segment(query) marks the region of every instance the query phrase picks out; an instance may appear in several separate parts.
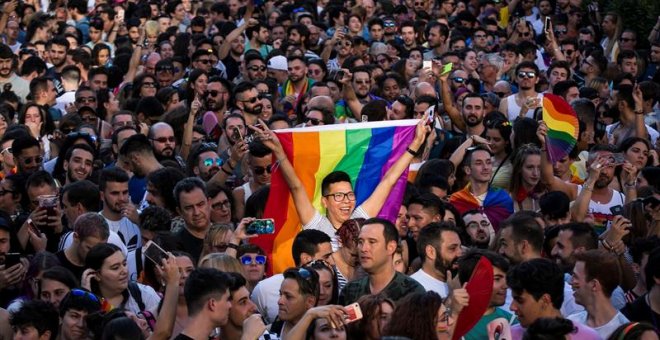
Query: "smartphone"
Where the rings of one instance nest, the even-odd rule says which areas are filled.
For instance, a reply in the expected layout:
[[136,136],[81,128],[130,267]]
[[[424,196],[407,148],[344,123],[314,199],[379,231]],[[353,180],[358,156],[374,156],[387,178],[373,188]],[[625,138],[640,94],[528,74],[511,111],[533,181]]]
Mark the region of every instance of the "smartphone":
[[619,216],[623,214],[623,206],[621,205],[618,205],[611,207],[610,210],[613,216]]
[[451,62],[443,66],[443,69],[441,75],[447,74],[448,73],[452,71],[453,67],[453,63]]
[[550,30],[550,25],[551,21],[549,16],[545,18],[545,24],[544,29],[547,34]]
[[648,197],[647,197],[642,200],[644,208],[645,207],[649,205],[650,205],[651,208],[654,209],[660,204],[660,199],[659,199],[654,196],[650,196]]
[[117,11],[116,16],[116,20],[121,21],[123,21],[125,16],[125,10],[123,9],[121,9]]
[[432,61],[430,60],[424,60],[423,63],[423,69],[431,69],[432,67]]
[[359,320],[363,318],[363,314],[360,307],[359,302],[358,304],[357,302],[345,307],[347,310],[347,314],[348,314],[345,321],[346,324]]
[[431,125],[434,123],[435,117],[435,110],[436,106],[435,105],[431,106],[425,111],[425,114],[429,113],[428,114],[428,119],[426,125]]
[[625,157],[623,153],[613,153],[612,156],[611,163],[615,165],[620,165],[625,163]]
[[337,80],[340,80],[344,78],[345,74],[346,73],[342,70],[338,70],[336,74],[337,74]]
[[168,258],[168,254],[162,248],[152,241],[150,240],[147,244],[144,252],[144,256],[150,260],[156,265],[158,266],[162,265],[162,260]]
[[6,254],[5,255],[5,269],[7,269],[16,265],[20,263],[20,253],[8,253]]
[[344,26],[342,29],[342,30],[344,34],[348,34],[348,30],[349,31],[347,26]]
[[247,226],[246,231],[247,234],[256,234],[260,235],[265,234],[274,234],[275,230],[274,219],[257,219],[252,222]]
[[26,222],[28,225],[29,230],[33,233],[37,235],[41,235],[41,231],[32,220],[30,217]]
[[233,130],[232,139],[235,141],[233,142],[237,142],[243,139],[243,137],[239,129],[238,128],[234,128]]

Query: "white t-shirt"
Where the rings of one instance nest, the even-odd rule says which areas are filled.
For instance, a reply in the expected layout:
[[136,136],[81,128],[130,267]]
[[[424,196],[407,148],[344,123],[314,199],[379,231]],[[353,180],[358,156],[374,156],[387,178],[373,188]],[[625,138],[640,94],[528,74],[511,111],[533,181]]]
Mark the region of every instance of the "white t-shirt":
[[[645,124],[648,133],[651,140],[651,145],[655,145],[657,140],[659,136],[660,138],[660,133],[650,126]],[[613,137],[613,130],[621,124],[618,122],[606,126],[606,134],[608,139],[612,145]],[[618,140],[618,144],[619,144],[623,141],[622,140]]]
[[[150,312],[157,318],[158,312],[158,308],[161,299],[157,292],[150,286],[144,285],[140,283],[136,283],[140,289],[141,297],[144,304],[146,310]],[[127,310],[137,314],[141,311],[134,297],[129,295],[129,297],[124,307]]]
[[446,283],[439,280],[433,277],[421,269],[409,276],[413,279],[416,280],[419,284],[423,286],[426,291],[433,291],[439,294],[444,300],[448,295],[448,287]]
[[[614,216],[611,211],[611,208],[618,205],[623,206],[625,203],[625,195],[619,191],[613,190],[612,196],[609,202],[604,203],[600,203],[593,200],[590,200],[587,213],[593,216],[593,224],[599,234],[605,231],[605,229],[609,227],[610,222],[613,220]],[[579,195],[582,189],[582,185],[578,185],[577,190],[577,194]]]
[[255,287],[251,295],[251,300],[256,306],[259,313],[266,319],[268,323],[272,323],[278,315],[279,309],[278,302],[280,289],[285,277],[281,274],[276,274],[259,282]]
[[110,230],[116,232],[122,240],[126,246],[129,251],[134,250],[142,245],[141,235],[139,227],[131,221],[124,215],[119,221],[113,221],[104,216],[102,212],[98,212],[107,220]]
[[[605,324],[601,326],[592,328],[604,339],[607,339],[618,327],[629,322],[629,320],[621,313],[617,311],[616,315],[609,321]],[[584,311],[572,315],[568,317],[569,320],[586,325],[588,326],[587,321],[588,311]]]

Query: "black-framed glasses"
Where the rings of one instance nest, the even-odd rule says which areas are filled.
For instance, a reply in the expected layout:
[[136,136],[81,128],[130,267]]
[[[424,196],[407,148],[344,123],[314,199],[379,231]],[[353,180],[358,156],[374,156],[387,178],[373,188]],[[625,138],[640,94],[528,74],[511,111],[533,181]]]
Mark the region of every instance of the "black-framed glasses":
[[568,32],[567,29],[556,29],[555,31],[554,29],[554,34],[557,35],[562,34],[566,34]]
[[322,121],[322,120],[316,118],[310,117],[305,117],[304,122],[307,123],[311,123],[311,125],[316,126],[320,125]]
[[222,93],[223,94],[227,92],[215,90],[209,90],[205,92],[205,96],[207,96],[216,97],[217,95]]
[[35,157],[31,157],[23,158],[23,164],[24,162],[27,166],[28,165],[32,164],[33,160],[36,164],[41,164],[43,161],[43,157],[41,156],[37,156]]
[[79,97],[75,99],[76,103],[81,103],[87,104],[92,103],[96,103],[97,100],[96,97]]
[[210,167],[215,163],[218,167],[222,166],[223,162],[224,161],[220,158],[215,159],[215,160],[212,158],[208,158],[204,159],[204,166],[209,167]]
[[265,65],[259,66],[254,65],[249,67],[248,66],[248,70],[255,72],[258,71],[266,71],[266,67]]
[[270,174],[271,172],[272,174],[272,165],[267,165],[269,166],[263,167],[257,166],[252,168],[253,172],[257,175],[262,175],[266,172]]
[[160,143],[165,143],[169,142],[171,143],[175,143],[176,140],[174,136],[170,136],[168,137],[163,137],[153,138],[149,138],[153,141],[156,141]]
[[231,207],[231,203],[229,200],[225,200],[213,204],[212,203],[211,208],[215,210],[226,208],[230,208]]
[[210,59],[199,59],[195,62],[197,62],[207,65],[211,62]]
[[264,265],[266,262],[266,256],[262,255],[257,255],[253,257],[249,255],[244,255],[240,257],[240,260],[243,265],[252,265],[250,264]]
[[332,196],[335,202],[342,202],[346,197],[350,201],[355,201],[356,197],[354,192],[350,191],[352,192],[345,192],[347,193],[341,192],[333,193],[325,195],[323,196],[326,197],[326,198]]
[[526,78],[531,79],[536,77],[536,72],[532,71],[519,71],[517,75],[520,78]]
[[571,54],[575,51],[574,50],[568,49],[564,50],[563,49],[563,53],[567,56],[573,55]]
[[504,92],[496,92],[498,91],[494,92],[499,98],[502,98],[506,96],[507,94]]

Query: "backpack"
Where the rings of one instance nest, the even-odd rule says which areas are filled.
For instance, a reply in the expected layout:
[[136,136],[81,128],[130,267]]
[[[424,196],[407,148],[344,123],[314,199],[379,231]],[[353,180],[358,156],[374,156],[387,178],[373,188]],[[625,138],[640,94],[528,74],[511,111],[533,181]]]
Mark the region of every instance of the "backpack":
[[143,316],[147,322],[149,327],[153,332],[155,329],[156,319],[150,311],[146,310],[146,306],[144,303],[139,285],[135,282],[129,282],[128,286],[128,290],[131,297],[133,297],[136,302],[138,306],[140,311],[138,314]]

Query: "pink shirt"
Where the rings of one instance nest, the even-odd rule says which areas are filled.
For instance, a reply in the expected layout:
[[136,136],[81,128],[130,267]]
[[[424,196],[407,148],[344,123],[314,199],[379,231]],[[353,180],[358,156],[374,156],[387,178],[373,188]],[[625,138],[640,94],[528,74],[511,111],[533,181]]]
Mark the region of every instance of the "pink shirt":
[[[569,334],[569,339],[574,340],[600,340],[602,339],[596,331],[589,327],[580,323],[573,321],[572,322],[575,328],[576,326],[576,331]],[[522,340],[525,330],[520,324],[516,324],[511,327],[511,334],[513,340]]]

